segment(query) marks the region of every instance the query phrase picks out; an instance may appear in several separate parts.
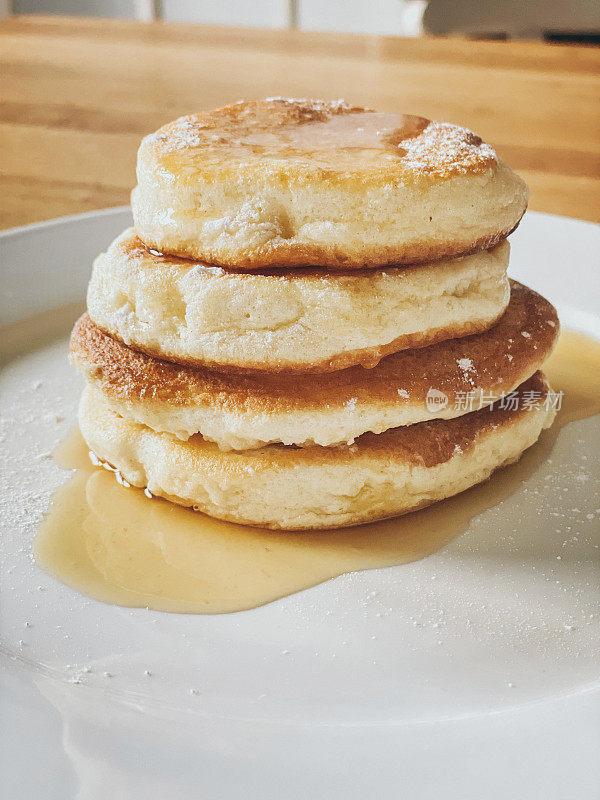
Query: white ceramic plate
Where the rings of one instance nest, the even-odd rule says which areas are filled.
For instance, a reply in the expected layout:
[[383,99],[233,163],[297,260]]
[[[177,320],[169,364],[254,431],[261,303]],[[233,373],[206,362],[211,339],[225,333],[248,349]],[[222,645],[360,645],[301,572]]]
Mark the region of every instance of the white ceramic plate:
[[[5,473],[2,486],[2,750],[8,798],[162,799],[167,798],[398,798],[586,800],[600,792],[598,646],[599,636],[597,546],[599,521],[598,458],[588,437],[598,418],[573,423],[562,430],[551,454],[513,494],[474,520],[466,533],[434,556],[407,566],[348,575],[255,610],[222,616],[182,616],[108,606],[82,596],[43,573],[33,562],[30,545],[53,488],[66,478],[46,455],[73,424],[81,380],[66,362],[66,335],[84,296],[93,257],[131,221],[128,209],[115,209],[16,229],[2,235],[2,323],[7,326],[39,314],[21,350],[2,369],[0,411]],[[529,212],[513,239],[511,274],[539,290],[557,305],[564,324],[600,337],[598,271],[599,229],[587,223]],[[577,472],[589,475],[561,494],[561,480]]]

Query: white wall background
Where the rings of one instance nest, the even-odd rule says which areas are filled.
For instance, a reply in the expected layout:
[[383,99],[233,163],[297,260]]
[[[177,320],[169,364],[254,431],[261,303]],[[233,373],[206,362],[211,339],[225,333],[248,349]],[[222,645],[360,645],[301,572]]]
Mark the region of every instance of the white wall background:
[[169,21],[277,28],[296,27],[307,30],[415,36],[421,34],[423,14],[427,30],[436,33],[506,34],[510,36],[541,36],[545,32],[575,32],[596,33],[600,31],[600,0],[0,0],[0,13],[20,13],[86,15],[148,19],[155,17]]
[[300,27],[308,30],[413,35],[420,34],[420,21],[427,0],[12,0],[13,13],[61,14],[70,15],[92,15],[110,17],[148,17],[148,8],[153,8],[156,17],[173,22],[188,22],[204,24],[220,24],[272,28]]
[[205,24],[224,24],[257,27],[278,28],[283,28],[288,26],[287,12],[289,4],[287,0],[161,0],[158,10],[164,20],[175,22],[191,22]]

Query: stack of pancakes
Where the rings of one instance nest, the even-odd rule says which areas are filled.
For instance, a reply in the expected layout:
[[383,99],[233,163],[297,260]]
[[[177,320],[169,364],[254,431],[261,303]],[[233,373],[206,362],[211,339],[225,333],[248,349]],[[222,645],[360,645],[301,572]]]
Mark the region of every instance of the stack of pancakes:
[[374,112],[338,103],[274,99],[237,104],[176,120],[143,140],[138,155],[138,184],[132,195],[135,229],[126,230],[95,262],[88,295],[88,312],[75,324],[70,357],[88,380],[80,408],[80,428],[92,452],[132,485],[223,519],[280,529],[333,528],[389,517],[420,508],[485,480],[496,468],[516,460],[554,419],[552,395],[540,368],[555,344],[559,326],[554,308],[536,293],[506,277],[510,249],[506,239],[527,208],[527,187],[476,135],[459,127],[412,116]]

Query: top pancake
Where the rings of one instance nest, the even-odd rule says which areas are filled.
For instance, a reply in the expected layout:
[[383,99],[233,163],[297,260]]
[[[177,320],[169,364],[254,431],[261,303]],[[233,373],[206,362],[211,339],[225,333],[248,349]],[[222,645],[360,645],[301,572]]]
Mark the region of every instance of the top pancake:
[[242,102],[208,112],[179,118],[143,140],[138,155],[138,184],[131,197],[137,233],[146,244],[162,252],[196,258],[225,267],[248,270],[274,266],[354,268],[427,262],[491,247],[516,227],[527,205],[527,187],[476,134],[454,125],[401,114],[376,112],[338,102],[277,99]]

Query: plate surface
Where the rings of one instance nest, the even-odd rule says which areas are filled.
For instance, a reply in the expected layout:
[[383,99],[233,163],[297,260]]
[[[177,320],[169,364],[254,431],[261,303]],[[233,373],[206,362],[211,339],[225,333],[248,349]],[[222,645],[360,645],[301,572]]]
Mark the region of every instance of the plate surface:
[[[597,557],[600,510],[598,459],[589,433],[599,425],[599,417],[568,424],[525,482],[501,502],[473,520],[465,533],[437,554],[411,565],[347,575],[255,610],[220,616],[189,616],[107,606],[82,596],[42,572],[33,562],[30,543],[53,490],[66,477],[47,456],[73,425],[81,382],[66,360],[66,335],[84,299],[92,258],[131,222],[128,209],[112,209],[2,233],[2,325],[12,325],[0,385],[0,435],[4,452],[1,542],[4,768],[11,798],[134,798],[313,798],[406,797],[562,799],[596,797],[600,786],[598,759],[600,696],[597,643],[600,639]],[[597,254],[600,250],[600,229],[592,224],[529,212],[512,239],[511,275],[534,287],[557,305],[563,324],[600,338]]]

